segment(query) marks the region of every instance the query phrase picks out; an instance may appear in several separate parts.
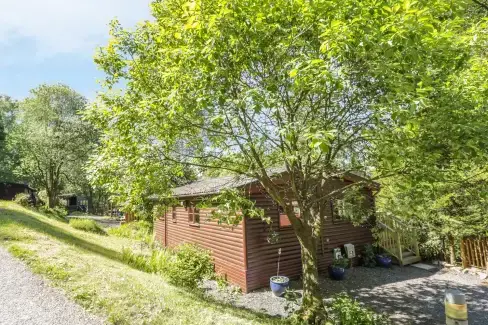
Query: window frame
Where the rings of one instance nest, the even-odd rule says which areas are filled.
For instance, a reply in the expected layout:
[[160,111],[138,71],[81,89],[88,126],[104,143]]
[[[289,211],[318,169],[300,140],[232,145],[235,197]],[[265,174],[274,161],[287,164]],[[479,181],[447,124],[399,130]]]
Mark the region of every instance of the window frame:
[[189,201],[188,204],[188,221],[190,226],[200,226],[200,210],[194,203],[194,202]]
[[[288,216],[285,212],[284,214],[284,209],[282,206],[278,205],[278,213],[279,217],[278,219],[279,227],[280,229],[284,229],[292,227],[291,221],[289,220]],[[296,218],[300,218],[301,216],[300,210],[298,206],[298,202],[294,201],[292,203]],[[286,217],[286,222],[285,220]]]
[[176,206],[172,206],[171,216],[171,220],[174,222],[172,223],[176,223],[177,221],[177,209],[176,211],[177,207]]

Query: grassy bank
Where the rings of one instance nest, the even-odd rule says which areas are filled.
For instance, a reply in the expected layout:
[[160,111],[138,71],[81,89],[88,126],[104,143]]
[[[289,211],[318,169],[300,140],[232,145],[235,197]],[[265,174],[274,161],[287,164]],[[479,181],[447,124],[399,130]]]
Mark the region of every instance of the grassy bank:
[[53,285],[63,288],[67,295],[92,312],[104,316],[110,323],[117,324],[256,324],[283,324],[279,320],[211,301],[196,293],[191,293],[167,284],[159,275],[149,274],[134,269],[122,262],[122,249],[126,247],[135,250],[145,250],[140,241],[112,236],[103,236],[74,229],[66,223],[48,218],[41,214],[21,207],[11,202],[0,201],[0,244],[8,249],[11,254],[25,261],[33,271],[46,277]]

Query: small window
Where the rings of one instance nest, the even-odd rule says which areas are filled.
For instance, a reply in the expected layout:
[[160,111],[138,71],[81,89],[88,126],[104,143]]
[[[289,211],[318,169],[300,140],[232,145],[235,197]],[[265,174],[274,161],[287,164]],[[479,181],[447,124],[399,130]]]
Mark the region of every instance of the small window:
[[177,220],[176,207],[177,206],[173,206],[172,209],[172,220],[175,224]]
[[354,213],[354,207],[352,203],[346,201],[341,199],[336,199],[338,200],[331,201],[332,209],[332,215],[333,221],[338,221],[342,220],[346,221],[351,219]]
[[195,206],[193,203],[190,203],[188,207],[188,217],[189,223],[194,224],[199,224],[200,222],[200,209],[196,207]]
[[[284,207],[278,206],[279,214],[279,224],[280,228],[289,227],[291,226],[291,222],[288,217],[283,208]],[[298,218],[300,218],[300,209],[298,205],[298,202],[294,201],[292,202],[295,215]]]

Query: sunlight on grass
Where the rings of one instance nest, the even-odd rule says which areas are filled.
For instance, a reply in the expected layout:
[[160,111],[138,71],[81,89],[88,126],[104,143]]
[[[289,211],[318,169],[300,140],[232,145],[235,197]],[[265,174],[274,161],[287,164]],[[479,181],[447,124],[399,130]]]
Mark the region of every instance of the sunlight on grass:
[[140,241],[110,236],[102,236],[73,229],[68,224],[48,218],[38,213],[9,202],[0,201],[0,244],[6,247],[12,255],[26,262],[33,271],[47,277],[52,284],[65,290],[67,295],[92,312],[106,317],[108,322],[114,324],[210,324],[222,325],[233,324],[283,324],[283,321],[211,301],[204,298],[201,294],[188,292],[170,285],[158,275],[145,273],[132,268],[121,261],[121,252],[125,246],[139,251],[144,249]]

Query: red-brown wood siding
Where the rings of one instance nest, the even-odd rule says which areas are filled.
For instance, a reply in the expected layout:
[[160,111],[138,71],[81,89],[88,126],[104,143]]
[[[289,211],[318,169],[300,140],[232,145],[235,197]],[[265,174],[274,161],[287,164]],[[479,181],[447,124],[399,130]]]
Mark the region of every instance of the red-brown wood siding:
[[[183,207],[176,207],[176,223],[172,218],[172,212],[171,210],[166,213],[167,220],[166,227],[166,242],[168,247],[172,247],[186,242],[195,243],[202,247],[211,251],[215,264],[216,271],[226,275],[228,281],[239,286],[246,292],[246,277],[243,230],[242,225],[234,227],[218,225],[213,219],[208,221],[211,209],[200,209],[200,226],[190,225],[189,221],[188,210]],[[164,221],[157,219],[155,226],[155,237],[164,244]]]
[[[240,226],[232,227],[219,225],[214,221],[209,221],[207,216],[211,210],[206,208],[200,211],[200,227],[191,226],[188,220],[188,210],[183,207],[177,207],[175,222],[172,217],[172,209],[166,213],[167,220],[165,229],[164,217],[156,220],[154,228],[156,239],[170,247],[186,242],[195,243],[211,251],[215,262],[216,271],[225,274],[230,282],[240,286],[244,292],[268,286],[270,277],[276,274],[277,270],[278,248],[282,249],[280,268],[280,274],[295,278],[301,276],[301,255],[299,243],[291,227],[279,228],[279,212],[278,207],[265,191],[253,185],[249,190],[251,199],[255,201],[257,206],[264,209],[266,216],[271,217],[273,230],[279,232],[280,242],[276,244],[269,244],[267,240],[270,229],[269,225],[260,220],[247,218]],[[333,220],[331,206],[327,204],[325,213],[327,217],[323,227],[323,236],[318,245],[319,271],[324,272],[332,260],[333,249],[348,243],[355,244],[357,256],[363,245],[374,241],[371,232],[368,228],[360,227],[354,227],[350,222]],[[327,189],[333,189],[344,185],[342,181],[328,182]],[[243,224],[245,228],[245,234],[243,230]]]
[[[247,257],[248,266],[247,275],[247,292],[269,285],[269,278],[277,274],[278,248],[282,249],[280,265],[280,274],[293,278],[299,277],[302,273],[300,248],[299,243],[291,227],[279,228],[279,210],[273,200],[263,191],[254,191],[249,197],[256,201],[256,205],[264,209],[267,216],[271,218],[273,230],[279,232],[279,243],[270,245],[267,241],[270,226],[260,220],[252,219],[246,219]],[[363,227],[355,227],[351,222],[332,220],[331,206],[327,204],[325,213],[327,217],[323,225],[323,232],[322,237],[318,244],[319,271],[324,273],[332,261],[333,249],[351,243],[355,246],[357,256],[364,245],[373,242],[373,237],[370,229]],[[331,190],[345,185],[340,181],[333,181],[328,183],[326,189]],[[357,258],[352,262],[357,265]]]

